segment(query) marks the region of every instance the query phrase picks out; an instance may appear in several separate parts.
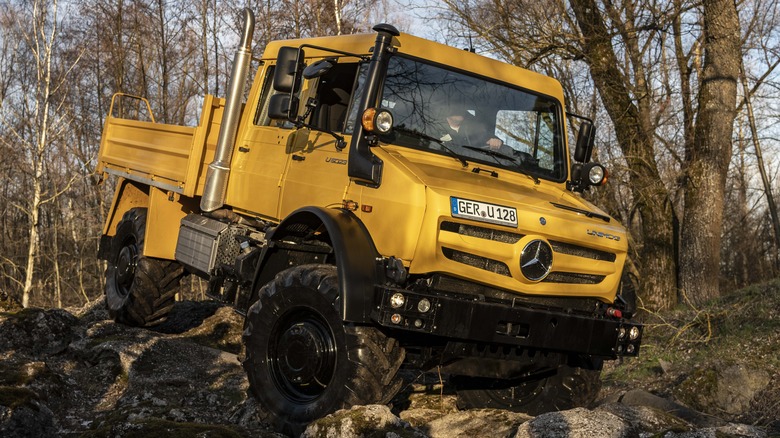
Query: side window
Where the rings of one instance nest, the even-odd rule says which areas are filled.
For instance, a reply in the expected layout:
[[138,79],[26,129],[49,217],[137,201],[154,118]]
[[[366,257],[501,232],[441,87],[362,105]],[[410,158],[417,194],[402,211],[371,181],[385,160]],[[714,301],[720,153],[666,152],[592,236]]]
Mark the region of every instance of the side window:
[[288,129],[292,129],[294,126],[292,122],[284,120],[272,120],[268,115],[268,106],[271,96],[280,93],[280,92],[273,90],[272,83],[275,66],[269,66],[264,79],[263,87],[254,119],[254,124],[257,126],[273,126]]
[[346,119],[344,125],[343,133],[348,134],[353,134],[355,127],[355,123],[357,119],[360,101],[362,95],[366,80],[368,68],[368,64],[361,64],[359,67],[354,80],[352,96],[348,109]]
[[273,74],[276,66],[269,66],[266,72],[263,83],[263,87],[258,104],[254,120],[254,124],[260,126],[268,126],[272,120],[268,116],[268,102],[271,95],[270,91],[271,89]]
[[358,69],[358,63],[338,63],[328,73],[318,79],[316,95],[316,106],[309,121],[313,127],[327,131],[338,132],[344,131],[352,91]]

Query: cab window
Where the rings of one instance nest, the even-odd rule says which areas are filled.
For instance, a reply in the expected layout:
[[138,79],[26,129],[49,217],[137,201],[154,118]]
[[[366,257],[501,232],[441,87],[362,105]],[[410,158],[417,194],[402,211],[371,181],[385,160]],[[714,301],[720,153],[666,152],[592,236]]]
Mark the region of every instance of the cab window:
[[309,119],[309,124],[314,128],[334,132],[342,132],[344,129],[353,88],[358,68],[358,63],[338,63],[326,74],[318,79],[316,94],[316,105]]

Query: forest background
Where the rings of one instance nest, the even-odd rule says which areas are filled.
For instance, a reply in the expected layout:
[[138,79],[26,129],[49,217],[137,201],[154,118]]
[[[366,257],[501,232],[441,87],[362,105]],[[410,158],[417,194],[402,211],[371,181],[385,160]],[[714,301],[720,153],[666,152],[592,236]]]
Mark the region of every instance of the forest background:
[[[113,93],[118,91],[147,97],[159,123],[196,124],[203,94],[223,95],[238,35],[242,7],[250,7],[258,17],[253,50],[258,57],[268,42],[274,39],[367,32],[377,23],[388,22],[407,32],[464,48],[555,77],[564,85],[568,111],[592,117],[598,124],[595,158],[610,169],[610,184],[587,195],[630,229],[630,271],[638,286],[641,305],[652,311],[682,304],[695,307],[727,291],[778,276],[780,263],[776,203],[780,142],[780,73],[780,7],[777,0],[557,0],[377,1],[355,0],[291,0],[230,2],[223,0],[0,0],[0,291],[29,306],[58,307],[83,304],[102,296],[104,265],[96,257],[103,221],[113,193],[113,180],[99,184],[95,169],[102,125]],[[194,280],[183,282],[189,293],[203,294],[203,286]]]

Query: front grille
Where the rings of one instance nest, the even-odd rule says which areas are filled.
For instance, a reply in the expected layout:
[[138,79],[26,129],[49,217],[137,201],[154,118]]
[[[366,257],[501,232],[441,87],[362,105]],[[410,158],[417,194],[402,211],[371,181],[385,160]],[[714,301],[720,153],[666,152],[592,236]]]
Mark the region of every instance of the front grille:
[[[502,243],[515,244],[523,238],[523,234],[516,233],[484,227],[450,221],[442,221],[440,230],[458,234]],[[497,274],[512,277],[508,266],[503,262],[450,248],[442,247],[443,253],[448,259]],[[597,261],[616,262],[616,254],[609,252],[558,241],[550,240],[549,242],[554,252]],[[598,275],[564,272],[552,272],[542,281],[549,283],[574,284],[600,284],[606,277],[602,275]]]
[[513,244],[519,241],[524,235],[505,231],[459,223],[448,221],[446,221],[441,224],[441,230],[456,233],[467,236],[490,240],[505,243]]
[[549,242],[556,253],[561,253],[601,261],[615,262],[616,258],[616,254],[571,244],[550,240]]
[[586,274],[563,272],[551,272],[542,282],[573,284],[596,284],[600,283],[604,280],[605,276],[601,275]]
[[442,253],[449,259],[464,264],[501,275],[507,276],[511,276],[508,266],[505,263],[495,260],[444,247],[442,247]]

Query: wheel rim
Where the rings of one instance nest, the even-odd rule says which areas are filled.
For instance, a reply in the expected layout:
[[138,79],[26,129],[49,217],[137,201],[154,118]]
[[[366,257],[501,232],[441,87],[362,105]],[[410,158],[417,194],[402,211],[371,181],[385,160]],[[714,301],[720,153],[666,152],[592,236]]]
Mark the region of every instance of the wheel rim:
[[268,359],[273,380],[280,392],[289,400],[298,403],[310,402],[320,396],[330,384],[335,370],[337,350],[332,331],[321,315],[308,308],[292,310],[278,322],[270,338],[276,341],[270,346]]
[[137,262],[138,250],[136,245],[134,239],[129,239],[121,249],[116,262],[116,280],[117,290],[123,298],[128,295],[134,279]]

